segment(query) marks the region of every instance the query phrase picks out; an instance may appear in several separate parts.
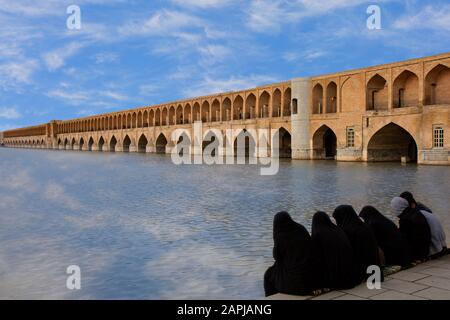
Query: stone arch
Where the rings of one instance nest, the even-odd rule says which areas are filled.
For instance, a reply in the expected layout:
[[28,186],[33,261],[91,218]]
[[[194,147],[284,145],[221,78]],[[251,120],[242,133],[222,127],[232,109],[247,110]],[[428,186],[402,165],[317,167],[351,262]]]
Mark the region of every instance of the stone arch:
[[283,127],[281,127],[278,131],[277,129],[279,139],[278,148],[278,154],[280,158],[292,158],[291,133]]
[[136,112],[133,112],[132,117],[131,129],[132,127],[133,129],[137,127],[137,116]]
[[218,99],[214,99],[214,100],[211,106],[211,122],[216,122],[220,121],[220,102]]
[[84,141],[83,137],[81,137],[79,143],[79,150],[83,150],[84,145],[85,141]]
[[273,93],[272,104],[272,117],[281,117],[282,113],[281,112],[281,90],[277,88]]
[[75,150],[76,141],[74,137],[71,142],[71,149],[74,150]]
[[145,128],[149,127],[149,113],[146,109],[143,114],[143,127]]
[[227,97],[227,98],[224,99],[222,103],[222,121],[230,121],[232,116],[232,106],[231,99]]
[[176,124],[176,120],[175,107],[173,106],[172,105],[169,109],[169,125],[174,125]]
[[369,140],[367,147],[367,161],[378,162],[386,162],[401,161],[403,157],[408,162],[417,162],[418,154],[416,141],[410,133],[405,129],[397,124],[391,122],[384,126],[373,134]]
[[132,142],[129,136],[127,134],[123,140],[122,147],[123,148],[122,151],[125,152],[130,152],[130,147],[132,143]]
[[323,113],[323,88],[321,84],[319,83],[318,83],[314,86],[312,95],[313,103],[313,108],[312,113],[315,114],[319,114]]
[[378,74],[376,74],[367,82],[367,97],[366,110],[388,110],[388,84],[385,78]]
[[144,133],[142,134],[139,139],[138,142],[138,152],[141,153],[146,153],[148,142],[148,140]]
[[450,68],[442,64],[438,64],[426,75],[425,80],[425,104],[427,105],[450,104]]
[[197,102],[195,102],[193,106],[193,121],[200,121],[201,119],[201,115],[200,104]]
[[[204,133],[202,144],[202,151],[204,151],[206,147],[210,146],[210,145],[214,144],[215,149],[219,148],[223,147],[222,135],[220,130],[216,129],[211,129]],[[214,150],[211,156],[215,157],[216,155],[215,150]]]
[[210,106],[208,101],[204,101],[201,107],[201,121],[204,122],[209,122],[210,120],[210,110],[209,112]]
[[88,141],[88,151],[93,151],[94,144],[94,140],[91,136],[90,139]]
[[333,81],[332,81],[328,84],[327,88],[327,92],[326,99],[327,97],[326,106],[326,113],[336,113],[337,111],[337,84]]
[[161,124],[161,112],[159,108],[158,108],[155,113],[155,126],[160,126]]
[[161,132],[156,141],[156,153],[161,154],[165,154],[168,142],[164,134],[162,133]]
[[244,116],[244,101],[242,97],[243,96],[237,95],[234,100],[233,105],[233,120],[242,120]]
[[251,93],[247,96],[245,104],[245,119],[254,119],[256,116],[257,111],[256,110],[256,96],[252,93]]
[[185,124],[189,124],[193,121],[191,120],[192,112],[191,107],[189,103],[185,105],[184,110],[184,117],[183,115],[184,122]]
[[337,155],[337,137],[334,131],[329,127],[324,125],[317,129],[313,136],[312,144],[313,152],[313,159],[331,159],[335,160]]
[[269,117],[270,112],[269,107],[270,109],[270,95],[267,91],[263,90],[265,91],[260,95],[259,99],[258,112],[258,117],[261,118],[265,118]]
[[109,148],[110,152],[114,152],[116,151],[117,141],[117,140],[114,135],[113,135],[110,140],[109,144]]
[[139,111],[137,117],[137,128],[143,128],[143,116],[141,111]]
[[283,116],[290,116],[291,114],[291,105],[292,93],[291,88],[287,88],[284,92],[284,99],[283,112]]
[[250,161],[250,158],[256,157],[256,140],[254,136],[250,132],[244,129],[234,138],[234,155],[239,158],[245,157],[245,161]]
[[153,127],[155,124],[154,125],[155,121],[154,123],[155,118],[155,114],[154,110],[150,110],[149,113],[149,127]]
[[131,113],[129,113],[126,118],[126,128],[129,129],[132,127],[132,117]]
[[161,124],[162,126],[166,126],[167,125],[168,117],[168,111],[166,107],[164,107],[162,112],[161,119]]
[[183,107],[180,105],[179,104],[176,110],[176,124],[183,124],[184,120],[182,119],[184,119],[183,112]]
[[414,107],[419,104],[419,80],[418,76],[414,73],[408,70],[404,70],[395,80],[393,84],[393,108]]
[[66,150],[69,148],[67,148],[69,143],[68,138],[65,138],[64,143],[64,149]]
[[101,136],[98,142],[98,151],[102,152],[104,147],[105,141],[103,137]]

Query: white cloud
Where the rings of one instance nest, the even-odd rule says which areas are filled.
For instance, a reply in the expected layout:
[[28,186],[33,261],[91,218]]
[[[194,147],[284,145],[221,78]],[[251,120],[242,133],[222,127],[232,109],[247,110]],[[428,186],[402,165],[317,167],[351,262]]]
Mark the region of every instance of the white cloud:
[[38,69],[39,65],[37,61],[33,59],[28,60],[8,62],[4,64],[0,65],[0,85],[7,87],[12,86],[19,84],[27,84],[31,82],[31,78],[34,72]]
[[408,14],[401,17],[394,23],[394,27],[401,30],[424,29],[434,29],[440,31],[450,31],[450,5],[441,6],[441,5],[435,7],[430,5],[423,8],[418,13],[412,14]]
[[14,108],[0,108],[0,118],[9,119],[17,119],[21,117],[21,114]]
[[95,63],[97,64],[101,64],[108,63],[117,62],[119,58],[119,55],[114,53],[106,52],[102,52],[104,53],[99,53],[94,56]]
[[52,71],[56,70],[65,65],[65,61],[80,51],[85,45],[85,44],[78,42],[71,42],[66,46],[47,53],[42,56],[49,70]]

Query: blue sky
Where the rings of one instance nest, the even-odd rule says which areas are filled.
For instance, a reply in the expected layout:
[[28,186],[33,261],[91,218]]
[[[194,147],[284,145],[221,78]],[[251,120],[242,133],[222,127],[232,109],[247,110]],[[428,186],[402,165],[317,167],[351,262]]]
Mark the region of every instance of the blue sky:
[[[437,1],[283,0],[156,0],[152,1],[126,0],[0,0],[0,130],[48,122],[53,119],[61,120],[164,102],[217,92],[242,89],[301,76],[315,75],[435,54],[450,51],[450,1]],[[381,7],[382,30],[369,30],[366,25],[367,7],[375,3]],[[81,30],[67,30],[67,6],[77,4],[81,9]]]

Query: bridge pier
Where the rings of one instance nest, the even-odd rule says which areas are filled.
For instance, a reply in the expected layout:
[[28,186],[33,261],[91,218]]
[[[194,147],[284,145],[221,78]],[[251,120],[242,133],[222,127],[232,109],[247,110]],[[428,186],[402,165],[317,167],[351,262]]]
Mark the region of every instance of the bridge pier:
[[293,103],[297,103],[297,114],[292,113],[291,119],[292,139],[292,159],[307,160],[312,158],[312,152],[310,144],[310,117],[311,109],[310,111],[311,88],[312,87],[310,78],[300,78],[292,80],[292,98]]

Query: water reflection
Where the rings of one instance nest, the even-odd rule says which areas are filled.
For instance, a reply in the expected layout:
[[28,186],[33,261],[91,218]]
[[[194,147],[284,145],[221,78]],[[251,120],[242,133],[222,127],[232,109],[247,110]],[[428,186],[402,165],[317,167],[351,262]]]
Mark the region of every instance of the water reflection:
[[[169,157],[132,154],[113,154],[6,149],[0,149],[0,234],[0,298],[58,298],[139,299],[178,298],[259,298],[263,296],[262,275],[272,261],[272,218],[277,211],[288,210],[295,219],[310,227],[312,214],[319,209],[330,213],[338,204],[351,203],[358,210],[370,203],[389,215],[389,202],[392,197],[407,189],[431,207],[450,231],[449,203],[450,171],[447,167],[421,167],[392,164],[369,164],[302,161],[298,162],[282,161],[279,174],[275,176],[259,176],[259,168],[243,166],[173,166]],[[82,291],[70,291],[65,288],[65,268],[71,264],[80,265],[82,272]]]

